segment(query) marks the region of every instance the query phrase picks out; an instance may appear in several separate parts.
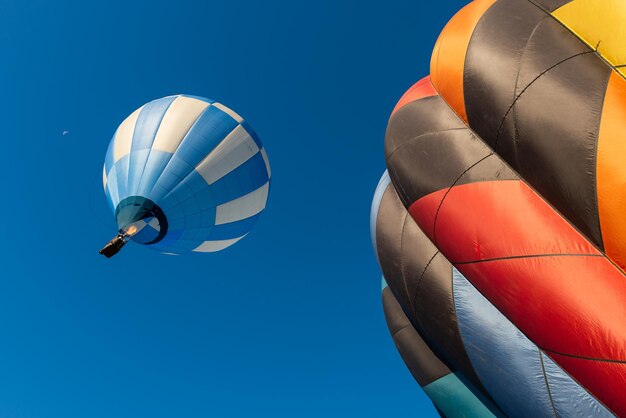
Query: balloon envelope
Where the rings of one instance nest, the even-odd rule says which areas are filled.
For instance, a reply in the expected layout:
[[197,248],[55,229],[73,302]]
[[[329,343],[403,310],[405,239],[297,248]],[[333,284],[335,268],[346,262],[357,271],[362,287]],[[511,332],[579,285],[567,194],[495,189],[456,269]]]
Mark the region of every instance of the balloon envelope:
[[130,239],[162,252],[176,254],[192,251],[199,252],[212,252],[221,250],[235,243],[248,233],[263,211],[268,197],[271,173],[267,155],[257,135],[247,122],[229,108],[212,100],[194,96],[178,95],[155,100],[139,108],[121,123],[111,141],[106,155],[103,173],[103,181],[106,197],[115,216],[119,230],[127,233]]
[[385,151],[390,183],[385,191],[378,190],[374,203],[372,235],[381,267],[391,292],[421,339],[451,372],[460,373],[509,416],[626,416],[626,250],[624,136],[626,129],[626,56],[624,52],[626,3],[622,0],[475,0],[459,11],[442,32],[434,48],[429,76],[409,89],[393,111],[386,132]]

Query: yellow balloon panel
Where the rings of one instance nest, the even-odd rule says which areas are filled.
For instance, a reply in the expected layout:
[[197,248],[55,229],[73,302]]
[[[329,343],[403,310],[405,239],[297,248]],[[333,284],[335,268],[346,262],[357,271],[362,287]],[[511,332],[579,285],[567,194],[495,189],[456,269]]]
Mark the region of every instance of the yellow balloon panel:
[[592,48],[598,47],[598,53],[619,71],[621,75],[626,77],[626,37],[626,2],[622,0],[575,0],[554,11],[552,15]]

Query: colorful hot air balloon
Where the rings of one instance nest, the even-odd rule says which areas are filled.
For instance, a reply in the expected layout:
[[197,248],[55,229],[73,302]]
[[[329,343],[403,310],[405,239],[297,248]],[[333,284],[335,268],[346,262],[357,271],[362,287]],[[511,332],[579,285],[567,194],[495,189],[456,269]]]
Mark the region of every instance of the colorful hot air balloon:
[[128,239],[165,253],[178,254],[191,251],[200,252],[212,252],[221,250],[235,243],[248,233],[265,207],[269,192],[271,172],[267,155],[258,137],[248,123],[232,110],[221,104],[201,97],[178,95],[152,101],[133,112],[118,128],[108,148],[103,173],[103,180],[106,197],[115,216],[120,234],[100,252],[108,257],[115,255]]
[[[626,176],[624,134],[626,130],[626,55],[622,46],[626,43],[626,3],[619,0],[475,0],[459,12],[444,29],[435,47],[431,62],[431,76],[416,84],[404,95],[392,113],[385,139],[385,153],[390,180],[381,182],[373,201],[371,229],[377,256],[389,287],[384,305],[397,303],[414,333],[411,344],[394,339],[410,370],[427,370],[435,358],[446,367],[420,382],[445,417],[478,410],[515,416],[626,416],[626,237]],[[448,384],[447,398],[433,396],[428,387],[453,373],[464,385]],[[461,403],[455,389],[476,395],[471,407]]]

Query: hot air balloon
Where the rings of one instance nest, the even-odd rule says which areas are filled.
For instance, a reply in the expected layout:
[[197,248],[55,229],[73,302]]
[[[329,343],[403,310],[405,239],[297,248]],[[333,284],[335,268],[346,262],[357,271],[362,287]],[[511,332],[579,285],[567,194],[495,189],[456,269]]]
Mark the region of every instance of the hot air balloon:
[[[616,0],[475,0],[459,12],[444,29],[435,46],[431,61],[431,74],[407,91],[392,113],[384,141],[388,179],[380,182],[373,202],[370,226],[376,253],[388,286],[383,295],[390,331],[398,328],[390,316],[405,316],[411,343],[393,338],[410,371],[430,371],[429,379],[417,379],[443,416],[502,414],[509,416],[626,416],[626,237],[623,211],[626,206],[626,148],[622,137],[626,129],[625,41],[626,3]],[[434,396],[429,385],[440,387],[446,383],[449,397]],[[452,374],[464,385],[441,381]],[[474,396],[472,403],[459,403],[469,392]],[[438,362],[444,365],[431,374],[429,367]]]
[[215,101],[195,96],[179,95],[155,100],[136,110],[121,123],[111,141],[106,155],[103,173],[104,190],[118,227],[118,235],[102,249],[101,253],[108,257],[115,254],[130,240],[167,254],[179,254],[189,252],[215,252],[229,247],[244,237],[251,229],[265,208],[269,192],[271,172],[267,155],[258,137],[250,125],[231,109]]

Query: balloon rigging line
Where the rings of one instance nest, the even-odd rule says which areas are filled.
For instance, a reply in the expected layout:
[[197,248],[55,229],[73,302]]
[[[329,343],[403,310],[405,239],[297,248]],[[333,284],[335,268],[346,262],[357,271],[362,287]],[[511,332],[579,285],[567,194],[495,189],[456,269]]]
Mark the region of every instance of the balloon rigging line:
[[573,358],[590,361],[604,362],[609,363],[626,364],[626,360],[612,359],[596,358],[577,355],[564,353],[544,348],[540,348],[547,353],[551,353],[567,357]]
[[570,60],[580,56],[597,52],[597,46],[596,49],[582,52],[566,58],[553,65],[541,73],[532,80],[515,98],[513,102],[509,107],[505,113],[500,123],[498,128],[496,137],[493,148],[494,152],[497,152],[498,143],[502,130],[505,121],[508,115],[522,95],[540,78],[547,73],[558,66]]
[[[416,284],[415,291],[413,298],[409,299],[412,300],[412,306],[414,313],[417,319],[418,315],[417,311],[415,308],[417,300],[417,297],[419,293],[419,287],[425,274],[425,273],[434,259],[440,252],[441,251],[437,250],[430,259],[427,263],[422,272]],[[408,289],[407,291],[407,296],[408,294]]]
[[473,264],[486,262],[501,261],[516,259],[536,258],[555,257],[605,257],[604,254],[585,254],[565,253],[567,254],[559,253],[554,253],[550,254],[546,253],[547,254],[541,254],[521,255],[515,256],[499,257],[487,259],[483,259],[470,261],[454,262],[451,261],[451,264],[456,265]]
[[400,255],[401,271],[407,297],[408,297],[411,304],[411,307],[414,311],[414,305],[410,298],[407,281],[406,279],[405,270],[404,257],[402,257],[403,251],[403,245],[404,241],[403,238],[406,227],[409,220],[409,215],[408,211],[405,211],[405,216],[404,218],[402,230],[400,234]]
[[483,157],[463,171],[454,181],[452,185],[447,189],[438,206],[435,215],[433,223],[433,243],[438,247],[437,238],[437,232],[436,227],[439,214],[442,206],[446,198],[452,189],[465,174],[473,168],[488,158],[494,155],[494,152],[490,152],[489,154]]
[[538,353],[540,361],[543,376],[548,395],[549,396],[550,402],[554,415],[555,418],[559,418],[554,403],[550,387],[547,376],[543,358],[541,350],[538,350]]

